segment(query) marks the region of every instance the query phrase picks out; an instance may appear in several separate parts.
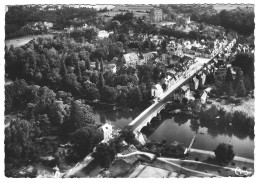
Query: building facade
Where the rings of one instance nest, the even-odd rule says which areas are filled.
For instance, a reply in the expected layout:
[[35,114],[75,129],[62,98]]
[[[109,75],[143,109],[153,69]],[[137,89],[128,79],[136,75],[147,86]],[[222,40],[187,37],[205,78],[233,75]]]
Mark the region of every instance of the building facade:
[[163,14],[161,9],[157,8],[153,8],[150,12],[150,20],[153,22],[159,22],[163,20]]
[[122,60],[123,63],[127,66],[135,67],[139,60],[138,55],[136,53],[132,52],[133,53],[128,53],[123,55]]

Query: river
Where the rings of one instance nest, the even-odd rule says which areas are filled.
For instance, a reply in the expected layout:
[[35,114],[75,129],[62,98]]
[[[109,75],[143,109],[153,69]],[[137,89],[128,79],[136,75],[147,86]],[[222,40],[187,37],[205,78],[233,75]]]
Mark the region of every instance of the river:
[[[193,148],[210,151],[212,151],[216,148],[219,143],[232,143],[235,152],[237,156],[241,156],[247,158],[254,159],[254,139],[250,138],[250,137],[243,134],[236,133],[236,135],[232,133],[227,134],[219,129],[209,128],[198,126],[196,127],[191,119],[184,117],[185,118],[177,117],[167,117],[162,120],[161,125],[148,137],[150,141],[151,140],[162,141],[164,138],[169,144],[175,141],[182,143],[186,147],[188,147],[195,132],[197,130],[202,133],[197,134],[195,141],[192,147]],[[95,108],[94,111],[95,119],[102,123],[109,122],[116,128],[121,129],[126,126],[145,109],[136,109],[132,111],[128,111],[108,109]]]

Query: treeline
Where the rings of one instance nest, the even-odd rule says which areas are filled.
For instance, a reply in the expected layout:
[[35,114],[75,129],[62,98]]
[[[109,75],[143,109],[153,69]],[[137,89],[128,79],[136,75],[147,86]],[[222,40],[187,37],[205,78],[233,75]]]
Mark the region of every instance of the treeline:
[[199,14],[198,12],[194,12],[191,16],[191,20],[199,22],[203,22],[214,25],[221,26],[222,26],[227,29],[231,29],[243,35],[248,36],[254,33],[255,26],[254,19],[254,10],[251,8],[245,7],[247,8],[239,8],[232,10],[229,11],[225,10],[220,11],[222,12],[216,13],[215,14],[209,13]]
[[160,31],[159,30],[156,26],[149,23],[148,23],[141,18],[138,18],[134,17],[133,13],[129,12],[128,12],[124,14],[119,14],[114,16],[112,20],[105,25],[105,30],[109,30],[108,31],[112,30],[115,32],[113,33],[129,34],[129,30],[134,30],[132,31],[136,33],[151,34],[156,34]]
[[[63,7],[60,9],[56,8],[50,11],[48,8],[41,10],[41,6],[20,5],[18,6],[8,6],[8,10],[6,14],[5,23],[5,31],[6,39],[17,37],[34,34],[39,34],[39,30],[30,30],[30,32],[26,31],[27,24],[31,22],[50,22],[54,23],[54,28],[59,29],[63,29],[64,27],[68,27],[75,24],[81,27],[85,23],[95,23],[97,19],[96,17],[97,11],[92,8],[83,8]],[[75,20],[75,18],[79,18],[85,20],[80,22]]]

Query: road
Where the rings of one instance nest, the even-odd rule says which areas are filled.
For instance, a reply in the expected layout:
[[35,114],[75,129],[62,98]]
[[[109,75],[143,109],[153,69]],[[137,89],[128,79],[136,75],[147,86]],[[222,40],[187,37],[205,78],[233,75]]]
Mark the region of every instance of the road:
[[163,108],[166,104],[166,103],[169,99],[170,94],[181,86],[187,81],[191,78],[192,78],[195,73],[201,69],[202,69],[204,64],[209,62],[212,59],[209,59],[197,57],[196,59],[198,60],[197,62],[190,66],[190,76],[186,78],[183,77],[185,76],[181,76],[177,82],[166,91],[160,94],[158,98],[162,99],[158,101],[159,100],[156,101],[149,107],[144,111],[129,124],[131,126],[133,126],[133,129],[136,131],[140,131],[144,125],[145,127],[147,123],[152,117],[156,116],[156,115],[160,108]]

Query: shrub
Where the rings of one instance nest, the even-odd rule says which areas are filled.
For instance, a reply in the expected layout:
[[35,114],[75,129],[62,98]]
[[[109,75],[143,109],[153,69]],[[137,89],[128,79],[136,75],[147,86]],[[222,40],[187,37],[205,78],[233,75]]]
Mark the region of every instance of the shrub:
[[243,167],[242,170],[247,170],[247,167]]
[[196,156],[195,161],[199,161],[199,158],[197,157]]

